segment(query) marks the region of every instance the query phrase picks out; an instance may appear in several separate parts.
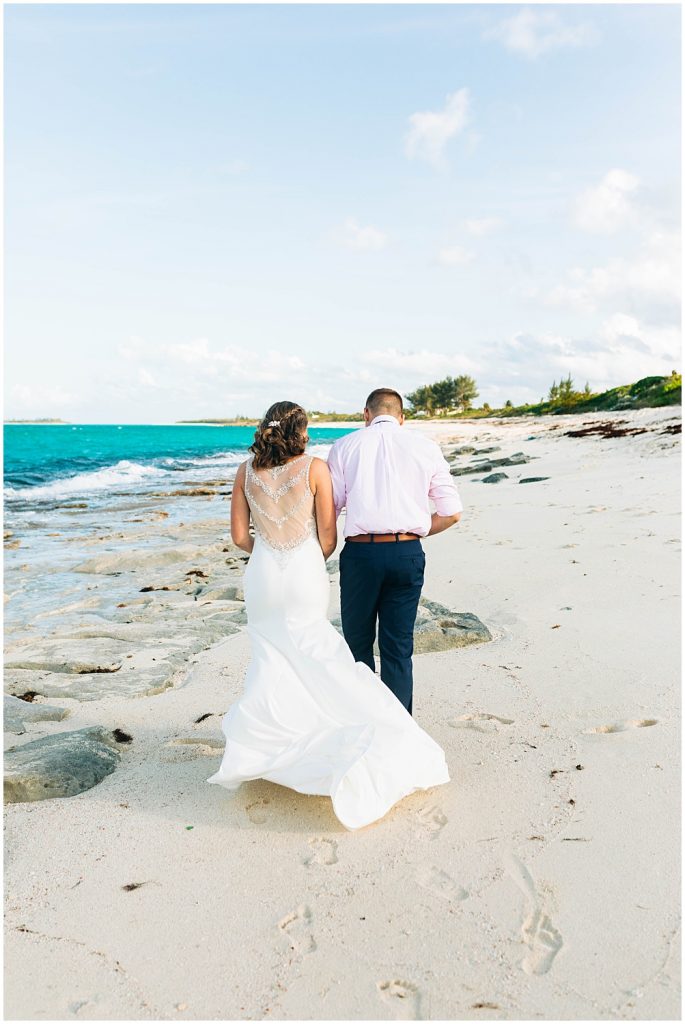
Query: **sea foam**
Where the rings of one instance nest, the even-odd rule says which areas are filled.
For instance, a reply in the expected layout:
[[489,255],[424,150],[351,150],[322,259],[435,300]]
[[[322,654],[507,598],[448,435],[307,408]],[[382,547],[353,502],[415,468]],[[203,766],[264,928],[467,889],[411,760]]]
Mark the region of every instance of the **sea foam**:
[[52,499],[96,492],[118,486],[135,484],[147,479],[170,476],[168,471],[152,465],[146,465],[126,460],[121,460],[115,464],[93,471],[80,473],[70,477],[58,478],[46,484],[20,488],[4,487],[4,495],[5,499]]

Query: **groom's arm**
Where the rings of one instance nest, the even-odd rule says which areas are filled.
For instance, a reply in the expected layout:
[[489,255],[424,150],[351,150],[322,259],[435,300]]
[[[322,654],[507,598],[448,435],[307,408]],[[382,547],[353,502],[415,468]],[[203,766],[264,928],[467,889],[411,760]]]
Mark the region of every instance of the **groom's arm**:
[[345,481],[339,452],[335,443],[328,452],[328,467],[330,472],[333,488],[333,496],[335,505],[336,519],[342,510],[346,503],[346,496]]
[[459,521],[463,509],[463,505],[448,464],[437,445],[435,459],[429,489],[429,496],[434,503],[436,511],[432,514],[431,525],[428,536],[434,535],[447,529]]

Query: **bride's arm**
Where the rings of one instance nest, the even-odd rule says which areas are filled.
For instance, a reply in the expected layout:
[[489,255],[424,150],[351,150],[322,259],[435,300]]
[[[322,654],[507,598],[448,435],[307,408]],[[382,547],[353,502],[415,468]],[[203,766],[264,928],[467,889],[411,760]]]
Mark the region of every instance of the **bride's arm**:
[[318,458],[313,458],[310,469],[310,486],[314,495],[317,530],[319,542],[325,559],[329,557],[335,549],[337,544],[336,513],[331,476],[326,462]]
[[245,461],[239,467],[236,474],[231,499],[231,535],[233,543],[246,552],[251,553],[254,545],[254,540],[249,531],[250,515],[248,503],[244,492],[245,470]]

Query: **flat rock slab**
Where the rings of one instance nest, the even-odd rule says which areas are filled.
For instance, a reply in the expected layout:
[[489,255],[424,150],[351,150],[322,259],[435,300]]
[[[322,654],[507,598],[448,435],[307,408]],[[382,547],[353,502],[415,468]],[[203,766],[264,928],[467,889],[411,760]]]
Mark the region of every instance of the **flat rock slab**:
[[244,604],[236,602],[228,609],[193,601],[179,616],[165,614],[164,634],[160,628],[143,637],[135,633],[136,623],[111,624],[103,620],[99,624],[72,631],[71,635],[37,639],[23,639],[8,652],[5,663],[5,691],[18,697],[30,691],[50,699],[71,698],[86,702],[112,696],[131,698],[154,695],[180,683],[188,668],[190,658],[212,644],[238,632],[246,619]]
[[117,743],[110,730],[95,726],[33,740],[21,746],[12,747],[5,751],[4,799],[6,803],[31,802],[59,797],[74,796],[93,787],[114,770],[120,760]]
[[124,550],[116,552],[106,552],[72,566],[72,572],[108,575],[119,575],[126,572],[157,569],[182,563],[196,561],[204,552],[195,545],[182,545],[178,544],[173,547],[146,552]]
[[504,472],[500,472],[491,474],[482,480],[483,483],[497,483],[504,479],[508,479],[508,475]]
[[542,477],[533,477],[521,478],[518,483],[525,483],[538,482],[543,481],[549,479],[549,477],[544,476]]
[[44,703],[35,703],[20,699],[15,696],[4,694],[3,711],[4,731],[20,735],[26,732],[26,724],[42,721],[59,721],[65,718],[69,713],[68,709]]
[[449,469],[452,475],[463,475],[474,473],[489,472],[497,467],[506,466],[514,466],[528,463],[532,458],[522,452],[518,452],[508,457],[497,459],[491,459],[467,466],[453,466]]
[[25,650],[17,649],[5,659],[5,668],[9,670],[21,668],[73,675],[98,674],[106,674],[118,672],[122,668],[123,658],[130,648],[126,642],[109,638],[71,639],[61,637],[57,639],[46,639],[26,645]]
[[203,590],[201,596],[203,600],[215,600],[245,602],[243,586],[237,585],[230,585],[211,589]]

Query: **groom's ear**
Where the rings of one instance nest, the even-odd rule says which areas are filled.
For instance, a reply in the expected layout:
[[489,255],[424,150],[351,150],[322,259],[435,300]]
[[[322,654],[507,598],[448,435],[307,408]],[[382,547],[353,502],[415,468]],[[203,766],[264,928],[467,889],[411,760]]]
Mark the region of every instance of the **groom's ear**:
[[363,411],[364,420],[365,424],[369,423],[371,418],[370,413],[368,407],[365,407]]

